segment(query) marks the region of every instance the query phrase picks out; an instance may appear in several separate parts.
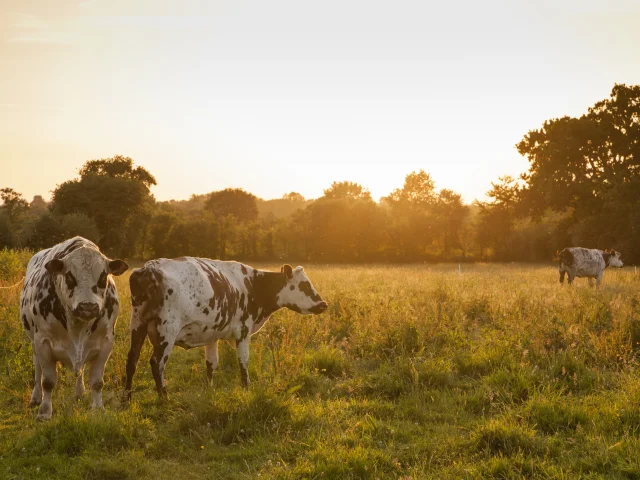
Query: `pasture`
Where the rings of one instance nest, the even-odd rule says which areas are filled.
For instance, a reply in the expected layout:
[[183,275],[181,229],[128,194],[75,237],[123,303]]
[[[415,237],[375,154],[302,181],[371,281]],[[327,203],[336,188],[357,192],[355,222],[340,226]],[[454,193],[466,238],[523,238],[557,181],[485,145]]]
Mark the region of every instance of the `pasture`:
[[[222,342],[215,388],[207,387],[203,349],[175,350],[166,369],[168,400],[158,400],[148,361],[152,350],[146,342],[134,379],[133,404],[123,407],[121,400],[129,338],[130,299],[126,274],[116,279],[121,302],[115,345],[105,373],[104,411],[91,412],[89,392],[78,404],[73,399],[74,379],[69,371],[60,369],[51,422],[35,422],[36,411],[27,408],[34,378],[31,349],[18,318],[20,289],[0,290],[0,479],[93,479],[414,478],[640,478],[640,383],[637,353],[640,340],[640,282],[632,268],[606,271],[600,292],[588,287],[586,279],[578,279],[573,288],[559,286],[557,268],[550,265],[494,264],[457,265],[306,266],[305,270],[330,309],[321,316],[303,316],[281,309],[252,340],[250,368],[252,387],[243,390],[234,349]],[[17,266],[10,276],[6,271],[0,286],[17,282],[23,274]],[[281,265],[260,266],[276,270]]]

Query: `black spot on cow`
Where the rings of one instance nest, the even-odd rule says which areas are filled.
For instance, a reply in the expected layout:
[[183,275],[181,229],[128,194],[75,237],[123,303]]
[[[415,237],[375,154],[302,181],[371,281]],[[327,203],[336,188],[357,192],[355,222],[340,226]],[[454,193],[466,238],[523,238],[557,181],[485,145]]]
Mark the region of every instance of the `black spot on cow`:
[[571,251],[567,249],[563,249],[559,254],[560,263],[563,263],[568,266],[572,266],[574,262],[574,258],[572,253]]
[[245,266],[246,265],[241,264],[241,271],[243,275],[246,275],[247,274],[247,270]]
[[55,382],[49,378],[45,377],[44,377],[42,381],[42,386],[43,390],[47,392],[51,392],[55,386]]
[[94,285],[92,288],[92,292],[95,294],[99,293],[98,292],[98,288],[97,285]]
[[201,305],[200,301],[199,303],[198,301],[196,307],[200,307]]
[[109,319],[113,315],[114,308],[117,303],[116,293],[114,287],[110,286],[110,287],[105,298],[104,305],[104,309],[106,312]]
[[77,285],[77,281],[74,276],[71,272],[67,272],[64,277],[65,282],[67,287],[69,290],[73,290]]
[[34,303],[32,310],[33,314],[36,315],[37,315],[36,305]]
[[299,289],[315,302],[319,302],[322,300],[320,296],[315,292],[314,292],[312,287],[309,281],[301,281],[298,286]]
[[91,327],[91,332],[95,332],[98,326],[98,325],[100,318],[99,316],[93,323]]
[[39,288],[46,289],[46,296],[39,302],[38,307],[41,315],[46,319],[50,313],[61,323],[66,331],[67,327],[67,320],[64,308],[56,292],[53,282],[49,281],[48,278],[44,277],[45,279],[40,283]]
[[213,296],[209,301],[209,307],[212,311],[216,305],[221,316],[221,324],[216,326],[216,329],[221,330],[227,326],[235,315],[238,307],[239,293],[230,283],[226,277],[216,269],[201,259],[195,259],[201,269],[207,277],[213,291]]
[[27,319],[26,315],[23,314],[22,317],[22,322],[25,329],[25,330],[29,331],[30,330],[30,326]]
[[168,295],[172,295],[173,293],[173,289],[169,288],[167,292],[168,292]]
[[295,286],[293,285],[292,286],[291,284],[290,289],[292,292],[295,288]]
[[205,307],[203,311],[204,314],[207,315],[209,314],[209,309]]
[[102,289],[106,288],[107,284],[107,274],[104,270],[100,275],[100,276],[97,283],[97,287],[98,287]]
[[131,275],[129,280],[130,286],[132,307],[142,306],[141,318],[146,319],[150,318],[158,312],[164,304],[163,285],[163,279],[162,274],[150,265],[146,265],[141,269],[136,269]]
[[208,327],[209,326],[205,326],[203,330],[203,333],[207,331]]

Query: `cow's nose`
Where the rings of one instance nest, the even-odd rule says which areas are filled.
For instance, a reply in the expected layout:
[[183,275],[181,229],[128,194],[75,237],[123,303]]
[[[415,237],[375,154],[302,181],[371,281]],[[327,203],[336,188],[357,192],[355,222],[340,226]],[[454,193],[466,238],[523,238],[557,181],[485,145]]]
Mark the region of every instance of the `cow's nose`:
[[96,303],[88,302],[83,302],[78,305],[74,311],[74,314],[80,318],[87,319],[95,318],[99,312],[99,307]]
[[322,301],[317,306],[317,308],[321,314],[323,312],[328,308],[328,304],[326,302]]

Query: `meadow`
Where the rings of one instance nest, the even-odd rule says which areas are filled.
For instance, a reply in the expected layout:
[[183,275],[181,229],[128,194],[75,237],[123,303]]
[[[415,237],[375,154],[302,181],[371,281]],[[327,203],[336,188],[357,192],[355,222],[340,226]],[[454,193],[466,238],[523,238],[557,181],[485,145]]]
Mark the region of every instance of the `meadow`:
[[[303,316],[281,309],[252,340],[250,374],[253,383],[247,391],[241,387],[235,351],[224,342],[214,388],[207,386],[203,349],[174,350],[166,370],[168,400],[158,400],[149,366],[150,344],[145,345],[134,381],[132,405],[121,404],[128,342],[129,306],[128,273],[117,279],[122,308],[116,329],[116,343],[105,374],[105,411],[90,412],[90,393],[76,404],[71,372],[61,369],[54,395],[54,414],[51,422],[37,422],[28,402],[33,384],[32,351],[19,321],[19,289],[0,290],[0,479],[109,479],[430,478],[640,478],[640,381],[637,356],[640,339],[640,281],[632,268],[606,272],[600,291],[588,287],[586,279],[577,280],[573,288],[559,286],[556,266],[549,265],[487,264],[444,265],[307,265],[305,270],[330,308],[321,316]],[[28,254],[0,254],[0,287],[20,280]],[[280,265],[261,265],[278,270]]]

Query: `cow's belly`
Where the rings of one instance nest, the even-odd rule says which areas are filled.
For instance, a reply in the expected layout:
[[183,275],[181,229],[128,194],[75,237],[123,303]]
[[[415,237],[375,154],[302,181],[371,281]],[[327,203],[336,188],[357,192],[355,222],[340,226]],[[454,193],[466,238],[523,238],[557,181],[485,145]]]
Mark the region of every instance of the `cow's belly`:
[[575,272],[575,276],[580,278],[585,277],[597,277],[600,273],[598,269],[596,268],[583,267],[581,268],[576,268]]
[[223,332],[217,331],[208,325],[201,323],[193,322],[184,326],[177,336],[174,345],[187,349],[203,346],[209,344],[215,340],[225,338],[228,336],[228,332],[224,331]]

